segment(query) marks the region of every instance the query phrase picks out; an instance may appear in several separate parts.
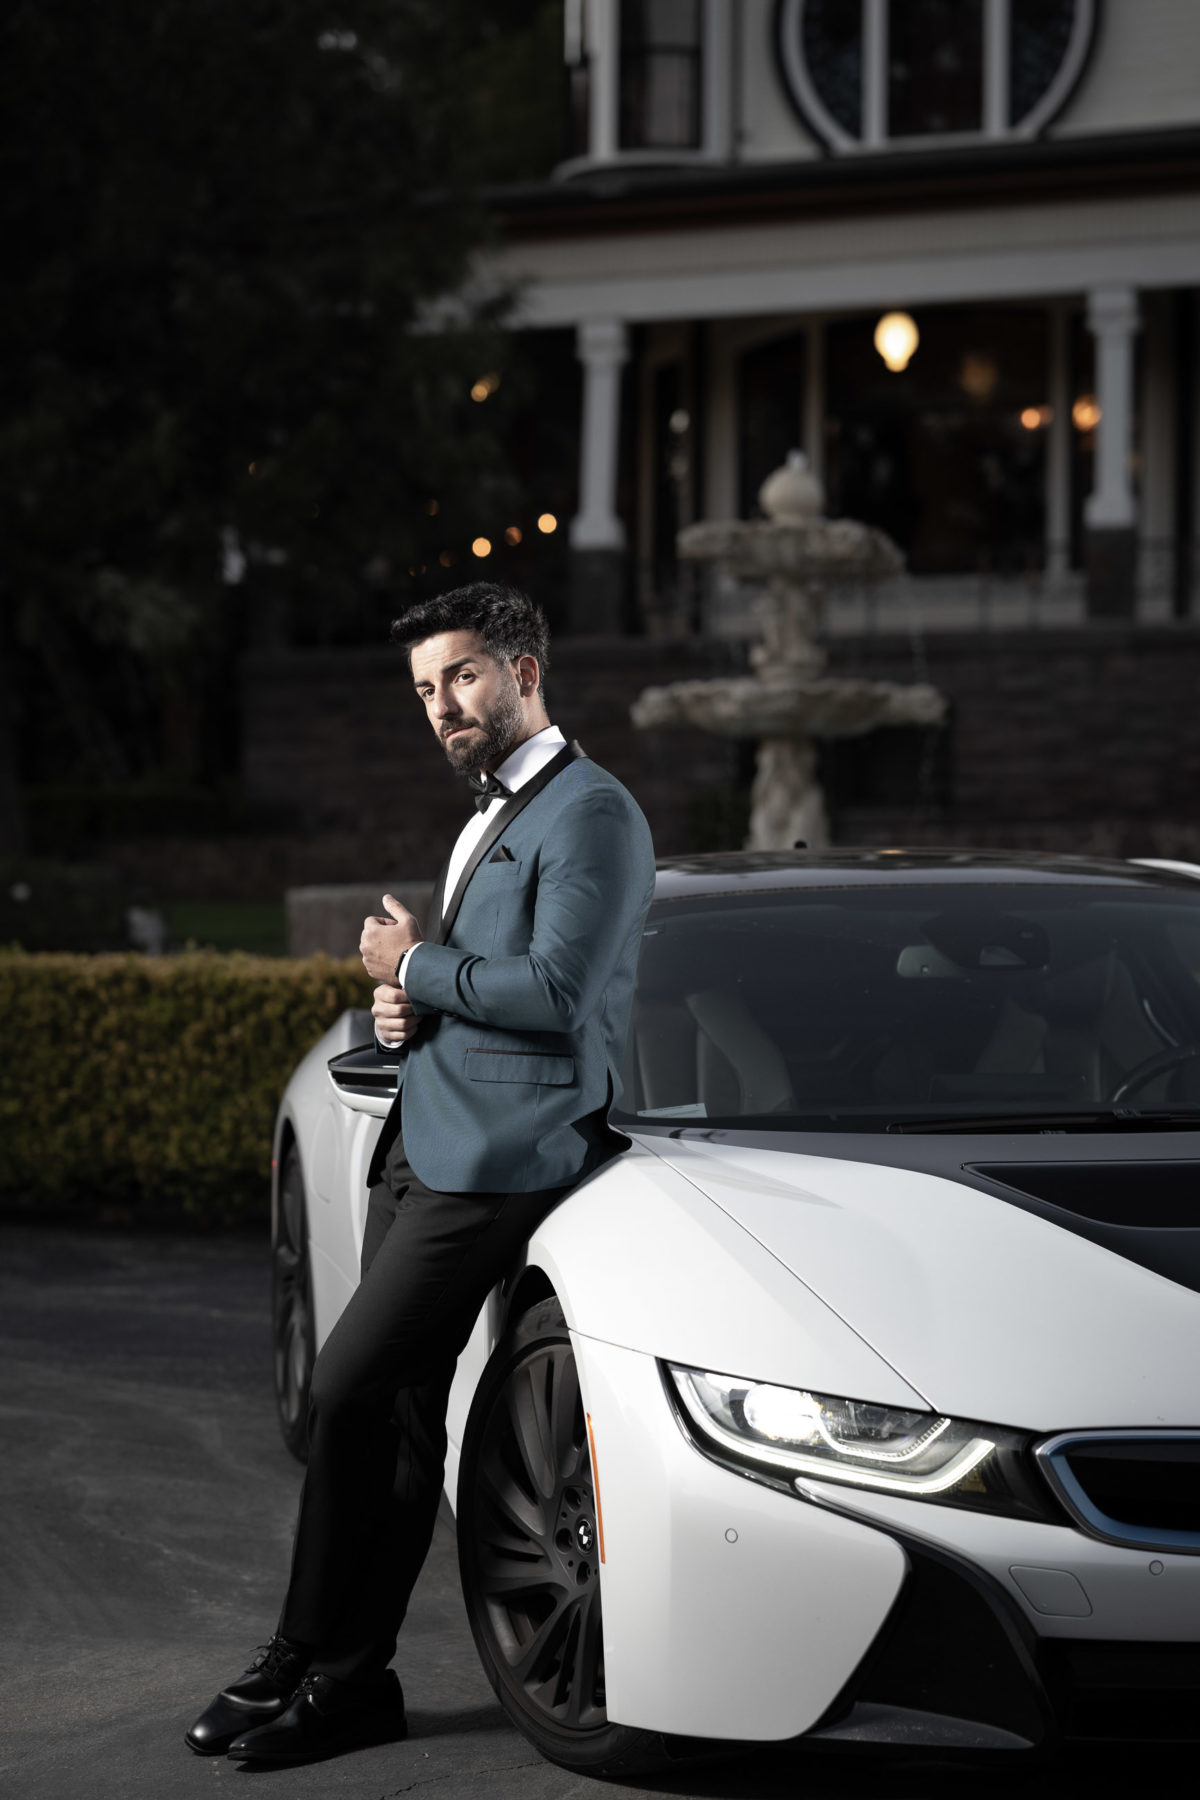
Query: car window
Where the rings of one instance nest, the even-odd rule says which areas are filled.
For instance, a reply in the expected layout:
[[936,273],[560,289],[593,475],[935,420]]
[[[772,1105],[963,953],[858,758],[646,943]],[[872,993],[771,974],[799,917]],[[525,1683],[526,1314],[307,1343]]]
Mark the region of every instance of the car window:
[[623,1121],[749,1121],[762,1128],[859,1131],[924,1117],[1073,1109],[1110,1103],[1134,1077],[1129,1102],[1140,1107],[1200,1104],[1200,893],[1119,886],[1039,884],[1023,883],[814,888],[658,901],[648,919],[624,1076]]

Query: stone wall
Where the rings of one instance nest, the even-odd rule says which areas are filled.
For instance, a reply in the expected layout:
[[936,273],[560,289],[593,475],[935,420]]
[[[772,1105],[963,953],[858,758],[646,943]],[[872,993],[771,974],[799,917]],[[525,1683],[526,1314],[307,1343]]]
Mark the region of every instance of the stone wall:
[[[382,890],[370,884],[295,886],[286,891],[285,902],[287,954],[301,958],[319,951],[334,956],[354,955],[366,916],[383,916]],[[426,928],[433,887],[431,882],[398,882],[386,884],[388,892],[414,914],[422,928]]]
[[[450,772],[413,695],[403,655],[385,648],[255,654],[242,666],[242,771],[246,795],[262,824],[257,831],[210,839],[147,840],[105,846],[105,859],[156,898],[269,899],[296,887],[356,883],[379,889],[432,878],[448,853],[470,803],[464,784]],[[628,706],[645,685],[723,673],[742,666],[735,651],[722,644],[575,638],[556,645],[546,692],[553,720],[631,788],[645,810],[662,854],[730,843],[729,806],[750,763],[740,746],[696,732],[637,734],[628,723]]]
[[[929,636],[917,652],[909,638],[838,639],[832,647],[831,670],[905,681],[929,678],[947,694],[953,706],[945,792],[883,807],[865,799],[834,812],[834,834],[841,843],[947,842],[1127,855],[1200,856],[1200,630],[1190,625],[1152,627],[1094,624],[1085,629]],[[272,898],[297,885],[360,882],[382,886],[433,877],[465,816],[464,789],[442,759],[412,693],[403,657],[384,649],[257,655],[243,665],[243,770],[248,797],[272,821],[267,831],[212,841],[147,842],[111,847],[106,856],[160,897]],[[645,809],[661,855],[737,844],[753,755],[732,743],[689,731],[634,732],[628,721],[628,705],[645,685],[732,671],[737,654],[726,645],[625,639],[567,639],[557,645],[548,690],[552,717],[629,786]]]
[[[470,802],[463,782],[451,772],[413,695],[404,657],[391,650],[251,656],[243,667],[243,773],[247,796],[256,806],[270,808],[307,840],[357,838],[368,855],[376,845],[388,867],[402,867],[416,880],[435,874],[453,842]],[[629,706],[645,685],[728,671],[732,653],[724,646],[615,639],[567,639],[555,647],[547,688],[548,707],[555,722],[634,791],[665,854],[692,849],[706,809],[736,785],[742,760],[737,746],[697,732],[645,736],[629,725]],[[315,873],[312,881],[338,878]]]
[[[885,818],[868,806],[845,810],[836,823],[842,841],[882,842],[902,832],[911,840],[1067,849],[1110,854],[1195,854],[1200,846],[1200,632],[1191,623],[1150,627],[1094,624],[1083,630],[929,636],[920,647],[916,667],[951,700],[948,791],[943,805],[918,805]],[[839,641],[833,660],[834,669],[897,680],[914,679],[914,644],[906,638]]]

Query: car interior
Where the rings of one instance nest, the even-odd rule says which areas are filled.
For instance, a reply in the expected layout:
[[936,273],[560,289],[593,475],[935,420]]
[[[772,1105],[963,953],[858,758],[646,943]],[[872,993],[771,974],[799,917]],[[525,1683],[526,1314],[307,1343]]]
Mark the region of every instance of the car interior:
[[789,904],[732,906],[671,916],[669,903],[650,918],[623,1077],[626,1118],[787,1118],[805,1114],[1081,1108],[1114,1102],[1134,1074],[1129,1104],[1200,1103],[1200,1058],[1187,1053],[1200,1034],[1199,940],[1189,921],[1181,933],[1153,909],[1103,904],[1000,909],[995,903],[948,907],[940,894],[934,900],[865,906],[792,897]]

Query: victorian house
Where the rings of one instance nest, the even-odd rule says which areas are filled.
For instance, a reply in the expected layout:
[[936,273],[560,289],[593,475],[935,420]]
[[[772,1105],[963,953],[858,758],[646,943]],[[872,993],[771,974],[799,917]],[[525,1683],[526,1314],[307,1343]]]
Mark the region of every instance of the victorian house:
[[505,238],[491,273],[519,282],[526,328],[572,330],[582,376],[577,502],[570,524],[574,629],[671,631],[683,621],[737,633],[736,604],[694,594],[675,563],[675,532],[694,517],[752,516],[760,481],[798,446],[827,486],[829,510],[884,526],[907,556],[906,608],[931,629],[1017,619],[1066,624],[1098,616],[1167,620],[1192,606],[1197,473],[1197,285],[1200,281],[1200,5],[1182,0],[569,0],[564,8],[568,140],[562,162],[543,179],[496,192]]
[[[1196,572],[1200,289],[1200,0],[563,0],[566,141],[557,167],[490,192],[501,230],[480,278],[515,288],[543,433],[524,530],[478,520],[474,571],[525,581],[553,613],[555,706],[593,752],[634,786],[667,853],[740,842],[754,745],[629,726],[629,705],[644,685],[738,667],[756,630],[749,596],[726,580],[701,584],[675,554],[678,529],[698,518],[754,517],[761,481],[797,448],[825,485],[827,512],[882,526],[904,551],[906,573],[876,590],[833,595],[826,620],[833,671],[935,683],[950,703],[940,732],[894,729],[824,747],[822,772],[837,842],[942,842],[1200,858],[1200,602]],[[272,804],[303,790],[317,814],[379,852],[384,819],[364,821],[350,761],[361,767],[366,738],[394,757],[398,693],[347,653],[258,669],[244,735],[248,789]],[[438,814],[419,830],[412,800],[389,865],[427,873]]]

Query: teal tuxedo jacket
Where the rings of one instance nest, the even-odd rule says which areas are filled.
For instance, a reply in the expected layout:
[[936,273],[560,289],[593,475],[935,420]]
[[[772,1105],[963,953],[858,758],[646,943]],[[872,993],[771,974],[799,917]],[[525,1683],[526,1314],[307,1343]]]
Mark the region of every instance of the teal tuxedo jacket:
[[489,809],[487,829],[441,919],[408,959],[405,992],[423,1023],[401,1057],[399,1091],[372,1160],[369,1181],[377,1180],[390,1145],[401,1130],[406,1157],[419,1178],[434,1191],[526,1192],[571,1185],[628,1143],[608,1123],[608,1109],[620,1092],[618,1069],[624,1049],[643,925],[653,892],[654,860],[649,828],[635,801],[616,779],[570,745],[509,802]]

